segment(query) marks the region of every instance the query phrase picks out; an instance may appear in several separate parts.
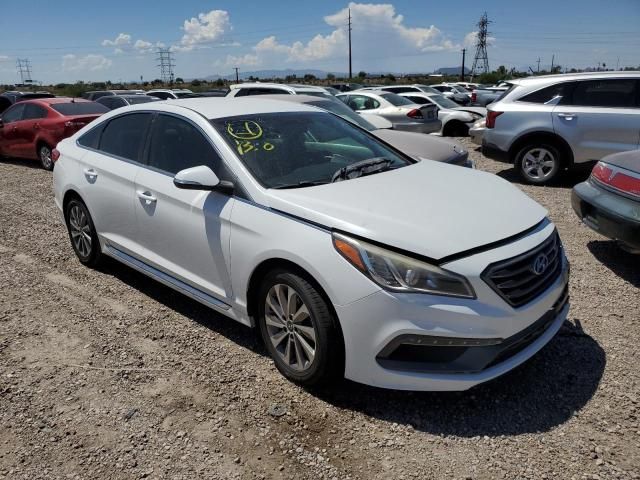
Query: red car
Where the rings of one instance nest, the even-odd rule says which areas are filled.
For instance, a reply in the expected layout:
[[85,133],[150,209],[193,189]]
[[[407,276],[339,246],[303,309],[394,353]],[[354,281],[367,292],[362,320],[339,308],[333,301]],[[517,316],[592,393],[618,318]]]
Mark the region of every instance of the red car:
[[70,136],[90,122],[109,110],[101,104],[86,100],[61,97],[30,100],[19,102],[3,112],[0,118],[0,156],[25,158],[39,160],[45,169],[52,170],[54,165],[50,154],[59,141]]

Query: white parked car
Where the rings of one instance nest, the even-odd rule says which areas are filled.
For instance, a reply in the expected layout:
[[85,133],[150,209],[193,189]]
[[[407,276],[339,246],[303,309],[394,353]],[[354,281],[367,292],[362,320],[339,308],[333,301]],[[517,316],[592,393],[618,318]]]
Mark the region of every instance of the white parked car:
[[480,107],[463,107],[444,96],[440,94],[435,95],[424,93],[411,92],[398,94],[416,104],[423,105],[427,104],[434,105],[438,108],[438,118],[442,123],[442,127],[439,133],[444,136],[468,136],[469,130],[475,122],[484,118],[487,112],[486,108]]
[[309,386],[341,376],[367,384],[396,389],[427,390],[463,390],[507,372],[534,355],[556,334],[567,314],[568,265],[556,229],[547,217],[547,211],[505,180],[490,174],[430,161],[413,161],[355,125],[323,110],[289,102],[248,99],[189,99],[127,107],[109,112],[57,146],[54,174],[55,203],[63,214],[76,255],[83,264],[93,267],[108,255],[243,324],[258,327],[277,368],[290,380]]
[[144,92],[144,93],[149,96],[155,97],[163,100],[172,99],[177,99],[186,97],[194,93],[188,89],[154,89]]
[[418,105],[394,93],[382,90],[366,90],[362,89],[337,95],[335,96],[357,113],[366,116],[372,115],[382,117],[391,122],[394,129],[420,133],[429,133],[438,132],[442,126],[437,114],[437,107],[430,105]]
[[320,87],[309,85],[283,84],[275,83],[268,83],[257,82],[253,83],[248,83],[234,84],[230,86],[230,90],[227,94],[228,97],[238,97],[262,95],[287,94],[295,95],[299,94],[315,96],[334,96],[327,89]]

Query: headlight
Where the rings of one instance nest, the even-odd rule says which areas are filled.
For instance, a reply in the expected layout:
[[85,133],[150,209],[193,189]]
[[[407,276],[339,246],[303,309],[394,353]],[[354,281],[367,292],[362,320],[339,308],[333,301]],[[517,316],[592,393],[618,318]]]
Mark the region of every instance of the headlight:
[[334,233],[333,238],[334,247],[346,260],[376,283],[387,290],[410,293],[426,293],[467,298],[476,298],[475,293],[466,279],[462,276],[422,261],[340,234]]

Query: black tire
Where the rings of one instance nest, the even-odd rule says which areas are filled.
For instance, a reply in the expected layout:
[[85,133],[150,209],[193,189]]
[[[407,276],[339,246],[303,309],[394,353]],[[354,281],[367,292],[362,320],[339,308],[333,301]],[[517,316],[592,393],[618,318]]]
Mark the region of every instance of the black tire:
[[[332,310],[317,289],[309,281],[298,274],[282,269],[278,269],[267,274],[263,281],[258,294],[258,324],[263,341],[279,371],[288,379],[303,386],[310,387],[328,383],[333,380],[341,379],[344,374],[344,346],[341,334],[336,326],[337,322]],[[286,286],[292,289],[307,308],[309,313],[307,328],[310,324],[315,332],[315,354],[313,359],[304,369],[300,369],[305,362],[297,362],[298,368],[291,365],[283,358],[283,354],[277,347],[281,349],[288,343],[295,356],[295,344],[300,337],[295,328],[295,321],[286,322],[293,324],[292,329],[281,328],[286,337],[276,346],[272,340],[274,333],[279,327],[273,327],[273,312],[269,312],[271,325],[267,326],[267,297],[279,286]],[[303,339],[308,341],[308,337],[303,335]]]
[[37,148],[37,155],[43,169],[50,171],[52,171],[54,167],[54,164],[51,158],[52,149],[48,145],[44,143],[40,143]]
[[[92,268],[96,268],[102,263],[104,259],[95,227],[89,212],[85,204],[81,200],[73,198],[67,203],[64,213],[69,236],[73,249],[81,263]],[[85,241],[77,242],[79,227],[82,231],[82,237],[86,233],[90,238],[89,247],[87,251],[86,247],[88,238],[84,237]]]
[[463,123],[459,121],[453,121],[447,125],[444,132],[444,136],[459,137],[469,136],[469,127]]
[[555,144],[545,141],[531,143],[519,150],[515,158],[514,165],[521,179],[526,183],[536,185],[544,185],[549,183],[558,178],[563,168],[563,160],[561,151]]

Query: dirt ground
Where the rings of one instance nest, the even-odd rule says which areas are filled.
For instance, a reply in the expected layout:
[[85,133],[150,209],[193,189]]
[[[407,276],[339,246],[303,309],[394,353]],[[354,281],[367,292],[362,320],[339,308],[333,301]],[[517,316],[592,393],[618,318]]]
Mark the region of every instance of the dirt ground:
[[[570,187],[585,177],[573,175],[552,188],[518,186],[546,207],[558,227],[571,263],[570,316],[557,337],[531,361],[502,378],[463,393],[417,393],[386,391],[346,382],[321,391],[306,391],[282,379],[251,330],[222,317],[191,300],[113,261],[99,272],[82,267],[76,259],[53,202],[51,173],[39,169],[36,161],[0,160],[0,479],[368,479],[640,479],[640,353],[640,257],[627,254],[580,223],[570,207]],[[516,182],[510,166],[489,161],[473,150],[478,167]]]

